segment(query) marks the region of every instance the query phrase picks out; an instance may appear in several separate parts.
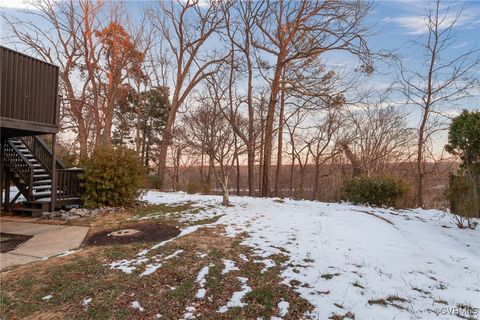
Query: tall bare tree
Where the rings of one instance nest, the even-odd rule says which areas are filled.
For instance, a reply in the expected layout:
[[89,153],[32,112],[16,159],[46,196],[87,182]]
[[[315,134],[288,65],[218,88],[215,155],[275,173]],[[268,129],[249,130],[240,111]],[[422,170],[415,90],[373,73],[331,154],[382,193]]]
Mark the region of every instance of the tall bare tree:
[[253,82],[254,72],[254,61],[252,43],[255,21],[255,15],[257,10],[261,4],[260,2],[244,1],[237,1],[230,8],[227,4],[224,9],[227,21],[227,35],[232,47],[231,50],[239,51],[243,58],[244,62],[242,67],[244,67],[247,79],[246,84],[246,96],[241,103],[246,105],[248,117],[248,132],[245,136],[234,123],[235,117],[232,112],[228,118],[232,125],[233,130],[246,146],[247,153],[248,187],[250,196],[255,195],[255,142],[256,138],[255,123],[254,90]]
[[262,196],[268,196],[270,192],[271,161],[273,144],[273,129],[275,112],[283,71],[288,64],[298,60],[309,59],[332,50],[342,50],[353,54],[361,58],[364,62],[369,64],[369,51],[366,45],[365,38],[368,30],[362,24],[365,17],[370,10],[371,5],[361,1],[312,1],[308,0],[296,1],[266,1],[261,12],[257,17],[256,25],[262,36],[254,40],[255,47],[272,57],[275,61],[273,67],[266,121],[264,150]]
[[318,200],[320,191],[321,167],[339,153],[339,149],[335,146],[336,134],[338,133],[339,129],[344,123],[341,118],[338,109],[331,109],[322,114],[319,120],[315,122],[315,127],[311,135],[308,152],[310,153],[313,159],[315,170],[314,188],[312,194],[312,200]]
[[[290,166],[290,193],[292,197],[295,196],[294,191],[294,172],[296,163],[297,161],[300,169],[300,174],[303,175],[310,155],[307,150],[309,146],[302,138],[302,134],[307,130],[302,126],[309,114],[308,110],[301,108],[296,108],[285,120],[285,124],[289,134],[289,136],[290,152],[287,152],[290,156],[291,161]],[[303,184],[300,180],[300,189],[303,189]],[[281,183],[279,180],[279,184],[281,187]],[[306,161],[303,161],[304,157]]]
[[[217,86],[219,83],[213,82],[206,87],[208,92],[205,96],[201,98],[200,106],[197,110],[193,110],[186,114],[183,119],[185,129],[184,140],[193,148],[208,155],[212,164],[212,168],[218,183],[222,187],[223,205],[229,205],[229,178],[235,166],[235,161],[239,155],[245,151],[245,148],[239,148],[236,144],[236,137],[232,130],[229,122],[220,110],[222,103],[228,103],[227,91]],[[238,119],[236,123],[243,123],[243,127],[246,128],[246,121]]]
[[448,52],[455,40],[455,33],[454,29],[462,12],[453,13],[451,7],[442,8],[440,1],[436,1],[428,11],[425,17],[425,35],[413,44],[420,49],[422,54],[419,58],[420,63],[413,69],[409,69],[399,60],[399,77],[400,89],[406,98],[407,103],[418,108],[420,112],[420,118],[417,130],[416,159],[417,182],[416,187],[416,201],[418,207],[424,207],[424,180],[426,173],[426,164],[428,152],[426,149],[434,134],[438,131],[447,128],[438,117],[443,111],[450,110],[461,100],[470,95],[470,90],[479,86],[478,72],[475,75],[475,68],[480,62],[480,50],[474,48],[452,58]]
[[219,63],[224,61],[225,57],[218,54],[208,47],[208,43],[220,29],[224,27],[225,18],[223,9],[218,1],[211,0],[207,5],[201,5],[199,0],[188,0],[164,1],[160,0],[155,8],[150,12],[151,22],[161,35],[160,40],[168,45],[165,51],[161,51],[158,58],[162,61],[170,57],[176,62],[171,64],[173,85],[170,91],[172,95],[171,102],[163,135],[163,141],[158,154],[158,173],[161,186],[165,175],[168,148],[171,143],[173,126],[178,112],[194,88],[203,80],[216,72]]

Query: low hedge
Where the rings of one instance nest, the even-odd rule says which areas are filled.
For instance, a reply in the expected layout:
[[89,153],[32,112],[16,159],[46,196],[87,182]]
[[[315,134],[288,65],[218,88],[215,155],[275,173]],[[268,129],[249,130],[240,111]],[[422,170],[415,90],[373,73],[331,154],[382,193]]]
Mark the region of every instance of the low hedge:
[[344,184],[344,192],[348,201],[354,204],[361,204],[382,207],[394,207],[399,205],[401,201],[405,196],[408,190],[406,183],[402,180],[391,177],[382,176],[376,177],[368,177],[358,177],[348,180]]

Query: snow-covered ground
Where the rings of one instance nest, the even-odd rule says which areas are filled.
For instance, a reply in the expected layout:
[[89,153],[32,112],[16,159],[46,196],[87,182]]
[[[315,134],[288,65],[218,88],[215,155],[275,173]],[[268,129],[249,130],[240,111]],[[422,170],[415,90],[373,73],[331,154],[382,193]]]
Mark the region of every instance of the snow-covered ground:
[[[175,204],[193,201],[193,206],[204,209],[186,218],[190,220],[222,215],[215,224],[224,224],[229,237],[247,231],[248,235],[242,243],[254,248],[256,254],[262,257],[266,268],[270,267],[274,261],[268,259],[270,255],[280,253],[290,257],[282,276],[286,285],[297,283],[295,290],[315,307],[309,318],[326,319],[334,314],[354,313],[357,319],[453,319],[455,312],[467,318],[478,319],[479,313],[468,315],[466,308],[480,308],[480,230],[459,230],[444,212],[433,210],[396,210],[306,201],[236,197],[231,198],[233,206],[226,208],[220,206],[221,198],[217,196],[192,195],[181,193],[165,193],[150,191],[142,198],[152,203]],[[249,288],[247,280],[242,279],[243,289]],[[386,304],[373,303],[377,300]],[[242,301],[234,301],[237,306]]]

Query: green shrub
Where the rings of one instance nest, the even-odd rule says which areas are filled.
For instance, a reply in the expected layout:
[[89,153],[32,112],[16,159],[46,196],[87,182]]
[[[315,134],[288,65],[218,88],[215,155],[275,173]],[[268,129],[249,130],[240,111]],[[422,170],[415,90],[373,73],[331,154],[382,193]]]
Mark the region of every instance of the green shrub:
[[348,201],[354,204],[363,204],[382,207],[398,206],[400,201],[406,194],[408,190],[406,183],[402,180],[396,179],[392,177],[358,177],[347,181],[344,184],[344,190]]
[[82,176],[82,184],[84,191],[82,198],[86,207],[96,207],[104,205],[111,206],[130,205],[137,199],[145,185],[146,179],[146,169],[143,167],[139,158],[133,150],[119,147],[115,148],[99,147],[90,156],[82,160],[82,165],[85,170]]

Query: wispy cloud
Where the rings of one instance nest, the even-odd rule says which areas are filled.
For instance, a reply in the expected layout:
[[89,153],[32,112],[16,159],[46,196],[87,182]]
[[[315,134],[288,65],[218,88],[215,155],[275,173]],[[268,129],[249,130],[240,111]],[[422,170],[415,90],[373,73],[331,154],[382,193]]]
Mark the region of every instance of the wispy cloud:
[[36,8],[33,4],[32,0],[0,0],[0,7],[3,8],[9,9],[26,10],[36,10]]
[[[452,6],[447,12],[447,8],[441,8],[441,16],[443,20],[440,28],[446,28],[454,22],[457,28],[474,28],[480,26],[480,6],[474,6],[472,7],[465,7],[463,11],[462,10],[458,16],[459,11],[453,9],[457,6]],[[410,15],[406,15],[394,17],[385,17],[382,21],[386,23],[391,23],[395,24],[401,28],[404,29],[407,34],[415,35],[419,35],[427,32],[427,17],[423,14],[414,14]],[[427,7],[421,8],[417,6],[413,8],[416,12],[421,11],[425,11]],[[429,3],[423,1],[424,5]]]

